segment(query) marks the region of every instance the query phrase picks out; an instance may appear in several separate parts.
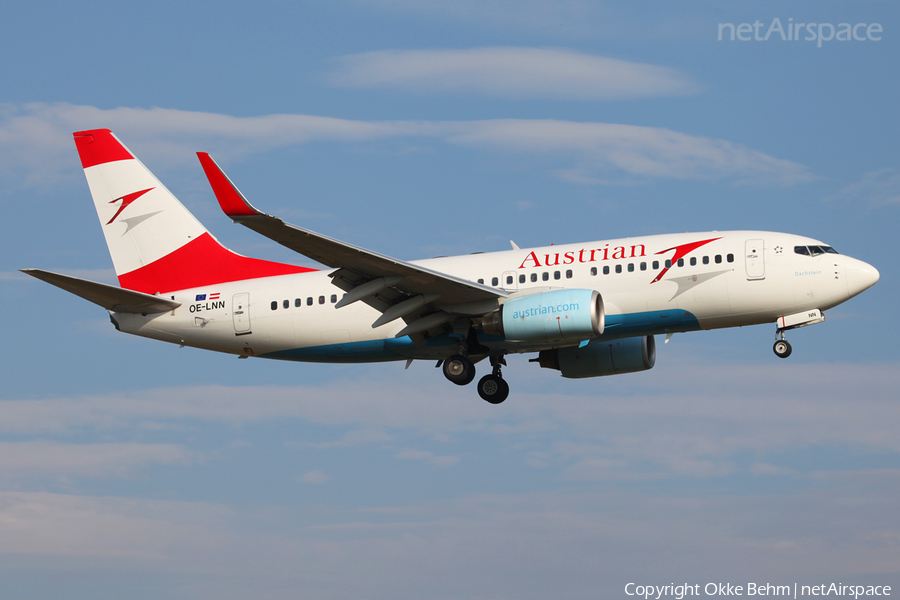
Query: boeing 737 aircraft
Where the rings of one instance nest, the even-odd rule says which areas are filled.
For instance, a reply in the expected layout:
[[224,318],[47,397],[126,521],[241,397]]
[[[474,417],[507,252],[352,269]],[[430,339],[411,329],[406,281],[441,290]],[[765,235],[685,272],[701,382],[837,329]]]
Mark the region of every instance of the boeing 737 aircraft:
[[480,397],[494,404],[506,400],[510,388],[500,372],[509,353],[538,353],[532,362],[561,372],[564,378],[581,378],[642,371],[654,367],[656,356],[654,335],[770,323],[776,326],[775,354],[785,359],[792,352],[785,331],[824,321],[824,313],[874,285],[880,277],[876,269],[817,240],[785,233],[742,231],[671,234],[523,249],[414,261],[402,261],[287,224],[253,207],[207,153],[197,154],[222,210],[233,220],[327,267],[320,270],[244,257],[225,249],[108,129],[75,132],[75,141],[121,288],[36,269],[23,271],[106,308],[117,330],[168,342],[236,355],[296,361],[342,363],[435,360],[448,380],[462,386],[475,380],[475,363],[487,359],[491,370],[476,384]]

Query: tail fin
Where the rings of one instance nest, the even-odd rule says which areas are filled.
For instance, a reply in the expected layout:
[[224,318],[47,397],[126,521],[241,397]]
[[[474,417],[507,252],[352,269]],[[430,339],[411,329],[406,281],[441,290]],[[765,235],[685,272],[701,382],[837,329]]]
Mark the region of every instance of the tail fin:
[[203,226],[107,128],[73,133],[75,141],[120,285],[125,288],[150,294],[167,292],[233,281],[310,271],[302,267],[243,257],[223,247]]

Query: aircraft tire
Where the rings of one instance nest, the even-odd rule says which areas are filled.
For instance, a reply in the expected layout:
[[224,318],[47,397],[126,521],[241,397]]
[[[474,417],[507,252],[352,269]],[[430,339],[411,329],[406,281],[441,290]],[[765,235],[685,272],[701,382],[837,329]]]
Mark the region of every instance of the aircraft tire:
[[786,358],[790,356],[792,352],[792,348],[790,344],[787,340],[779,340],[775,342],[773,349],[776,355],[780,358]]
[[475,367],[471,360],[461,355],[454,355],[443,361],[443,372],[446,378],[454,384],[462,386],[467,385],[473,381],[475,376]]
[[509,394],[509,384],[498,375],[490,374],[483,377],[479,382],[477,386],[478,392],[481,398],[492,404],[499,404],[506,400]]

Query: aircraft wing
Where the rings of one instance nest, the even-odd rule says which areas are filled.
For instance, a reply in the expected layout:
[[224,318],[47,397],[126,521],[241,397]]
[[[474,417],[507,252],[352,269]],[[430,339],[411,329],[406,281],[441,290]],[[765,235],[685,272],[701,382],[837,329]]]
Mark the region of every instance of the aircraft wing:
[[[301,254],[327,266],[339,269],[332,276],[335,284],[348,293],[337,306],[342,306],[357,300],[364,300],[384,313],[403,301],[422,297],[419,306],[439,300],[440,306],[479,303],[486,301],[488,306],[507,295],[504,291],[426,268],[342,242],[317,233],[288,224],[254,208],[208,154],[200,152],[198,156],[223,211],[233,220]],[[375,324],[388,322],[380,319]]]
[[141,314],[152,314],[170,311],[181,306],[181,303],[165,298],[65,275],[37,269],[21,269],[22,272],[74,294],[111,311]]

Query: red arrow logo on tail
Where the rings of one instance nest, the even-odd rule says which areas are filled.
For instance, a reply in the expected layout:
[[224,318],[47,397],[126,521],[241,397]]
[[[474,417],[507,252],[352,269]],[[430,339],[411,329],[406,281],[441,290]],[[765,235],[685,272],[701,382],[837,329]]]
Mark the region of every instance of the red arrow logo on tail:
[[120,201],[122,201],[122,203],[112,218],[108,221],[107,225],[111,224],[121,213],[122,211],[137,199],[154,188],[149,188],[147,189],[129,194],[111,201],[110,204]]

